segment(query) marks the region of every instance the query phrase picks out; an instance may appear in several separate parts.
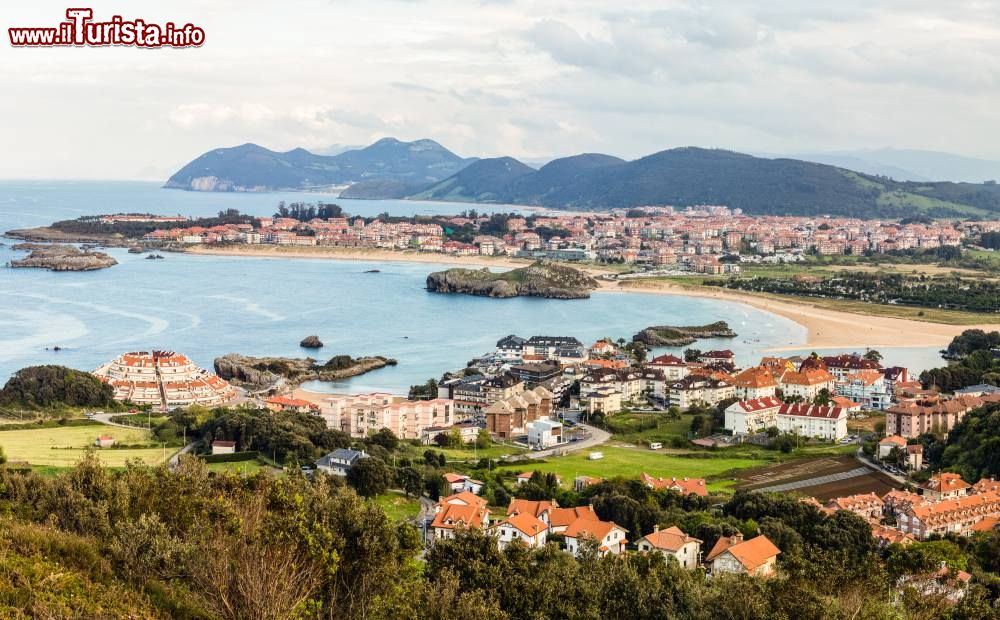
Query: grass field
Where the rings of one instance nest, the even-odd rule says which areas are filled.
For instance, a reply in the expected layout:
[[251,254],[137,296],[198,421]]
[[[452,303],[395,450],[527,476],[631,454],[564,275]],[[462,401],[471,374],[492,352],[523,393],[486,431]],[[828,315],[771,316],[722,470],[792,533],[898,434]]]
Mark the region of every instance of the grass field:
[[113,436],[119,444],[144,444],[150,447],[131,449],[111,449],[97,450],[98,456],[105,465],[113,467],[123,466],[128,459],[138,459],[151,464],[162,462],[175,451],[169,448],[165,451],[150,440],[149,434],[146,430],[117,428],[96,424],[96,425],[0,431],[0,444],[10,461],[26,461],[35,466],[69,467],[77,463],[99,435],[105,434]]
[[[609,428],[613,433],[614,439],[630,443],[653,442],[660,442],[665,444],[673,438],[679,437],[685,440],[691,425],[692,415],[682,415],[678,420],[670,420],[664,413],[620,413],[611,417],[608,422]],[[651,419],[657,422],[656,428],[642,428],[642,424],[648,424]]]
[[383,495],[378,496],[370,500],[381,506],[388,516],[396,521],[414,520],[418,516],[420,509],[420,502],[415,498],[407,499],[404,495],[394,492],[390,492]]
[[217,463],[207,463],[207,469],[211,472],[221,473],[226,472],[232,472],[249,475],[263,471],[280,472],[271,466],[256,459],[246,461]]

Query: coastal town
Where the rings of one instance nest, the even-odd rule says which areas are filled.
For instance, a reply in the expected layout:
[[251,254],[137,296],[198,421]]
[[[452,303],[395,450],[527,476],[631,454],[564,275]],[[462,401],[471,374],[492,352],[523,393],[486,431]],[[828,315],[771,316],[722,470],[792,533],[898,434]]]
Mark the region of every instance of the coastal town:
[[[177,219],[148,216],[108,215],[97,218],[103,223],[112,225],[121,222],[169,222],[172,227],[155,229],[141,236],[144,243],[215,246],[233,244],[387,249],[442,253],[460,256],[503,256],[519,258],[639,264],[668,270],[672,268],[711,274],[737,272],[740,260],[719,260],[729,255],[753,261],[795,262],[807,253],[829,256],[959,247],[963,241],[1000,229],[1000,222],[970,221],[957,226],[934,220],[907,222],[826,217],[749,216],[725,206],[698,206],[681,209],[661,206],[585,214],[501,214],[502,226],[498,228],[497,216],[473,211],[454,216],[405,218],[413,221],[388,221],[347,216],[302,220],[290,217],[260,217],[249,223],[183,227]],[[468,240],[454,239],[457,230],[471,230]]]

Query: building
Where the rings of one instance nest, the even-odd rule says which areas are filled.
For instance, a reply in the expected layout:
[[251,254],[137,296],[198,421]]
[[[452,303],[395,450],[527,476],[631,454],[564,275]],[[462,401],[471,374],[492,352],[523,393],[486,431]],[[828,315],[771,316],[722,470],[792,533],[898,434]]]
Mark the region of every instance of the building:
[[633,401],[641,397],[645,387],[645,381],[642,372],[634,368],[592,368],[580,380],[581,394],[601,392],[608,393],[614,391],[620,393],[622,401]]
[[531,514],[519,512],[511,515],[494,526],[492,530],[497,539],[498,544],[501,549],[518,540],[530,548],[544,547],[549,529],[548,524]]
[[679,479],[674,477],[668,478],[656,478],[644,472],[640,474],[640,480],[647,486],[656,490],[669,490],[677,492],[683,495],[694,494],[701,497],[708,496],[705,479],[701,478],[690,478],[686,477]]
[[523,348],[527,340],[512,334],[498,340],[496,344],[496,349],[502,358],[509,361],[521,360],[523,355]]
[[883,410],[891,406],[893,394],[885,382],[885,375],[881,370],[867,369],[847,374],[843,380],[836,383],[835,388],[838,395],[848,398],[860,404],[863,409]]
[[549,526],[550,530],[550,534],[562,534],[571,524],[579,519],[596,521],[600,520],[590,505],[584,506],[565,508],[554,507],[547,513]]
[[489,513],[486,500],[470,492],[464,491],[441,499],[435,507],[435,514],[430,526],[433,538],[437,540],[454,538],[457,530],[468,528],[483,529],[489,522]]
[[234,454],[236,450],[236,441],[216,440],[211,443],[211,455],[224,454]]
[[878,496],[873,493],[867,493],[835,498],[828,501],[825,507],[829,510],[836,511],[844,511],[851,512],[863,518],[868,519],[880,520],[883,515],[885,507],[884,503]]
[[761,535],[749,540],[744,540],[742,534],[737,534],[733,536],[720,538],[705,559],[709,566],[711,575],[719,575],[725,573],[735,573],[756,576],[768,576],[774,574],[776,566],[777,556],[782,552],[765,536]]
[[709,365],[714,364],[722,364],[735,365],[735,354],[730,350],[721,350],[719,351],[709,351],[701,353],[698,359],[705,364]]
[[452,493],[460,493],[464,491],[478,495],[481,493],[484,483],[465,475],[453,473],[447,473],[443,475],[445,481]]
[[905,438],[915,438],[922,434],[931,432],[948,433],[963,419],[968,412],[984,404],[984,399],[974,396],[959,396],[949,399],[944,399],[938,396],[933,396],[898,403],[886,410],[886,434],[899,435]]
[[544,418],[527,423],[527,428],[528,444],[530,448],[539,450],[554,447],[562,444],[564,440],[564,436],[562,432],[563,426],[561,422]]
[[320,414],[326,421],[328,427],[338,429],[354,437],[365,437],[383,428],[388,429],[401,439],[422,439],[425,429],[432,427],[449,427],[465,419],[455,411],[454,400],[438,398],[430,400],[411,401],[399,396],[386,393],[370,393],[366,394],[333,396],[324,400],[320,408]]
[[350,449],[339,448],[316,461],[316,468],[321,471],[339,476],[346,476],[350,469],[354,465],[360,460],[369,456],[363,451],[358,451]]
[[527,363],[510,366],[509,372],[517,381],[522,382],[528,386],[536,386],[557,377],[561,375],[563,371],[561,363],[552,361],[552,362]]
[[682,379],[688,375],[689,367],[682,359],[672,355],[662,355],[652,359],[647,366],[662,371],[666,380],[671,381]]
[[518,379],[513,375],[509,373],[502,373],[482,382],[481,392],[483,396],[483,406],[484,408],[496,402],[524,392],[525,390],[525,385],[523,381]]
[[744,370],[734,376],[731,382],[735,389],[735,396],[743,400],[752,400],[775,396],[778,384],[770,370],[760,366],[756,366]]
[[993,492],[961,496],[952,499],[927,502],[908,506],[896,517],[900,532],[912,534],[917,539],[925,539],[934,534],[944,535],[951,533],[963,536],[970,536],[981,521],[1000,517],[1000,495]]
[[776,417],[778,431],[791,433],[801,436],[833,441],[841,439],[847,436],[847,422],[848,416],[845,410],[835,407],[800,404],[786,404],[781,405]]
[[725,409],[725,428],[732,431],[734,435],[756,434],[762,432],[768,428],[777,426],[777,414],[784,402],[774,397],[765,397],[757,399],[737,401]]
[[[95,440],[94,445],[99,448],[109,448],[113,447],[115,443],[115,439],[111,436],[107,435],[101,435]],[[215,453],[213,447],[213,454]]]
[[685,410],[697,404],[712,406],[723,400],[734,397],[735,388],[727,380],[697,375],[690,375],[668,385],[668,400],[670,405]]
[[821,368],[806,368],[796,372],[784,372],[779,381],[779,385],[785,398],[800,398],[804,401],[811,402],[824,390],[833,395],[835,388],[835,381],[833,375]]
[[686,534],[676,526],[661,530],[658,525],[654,527],[654,532],[640,539],[637,545],[638,551],[651,553],[659,552],[667,559],[674,558],[682,568],[696,569],[700,563],[701,547],[702,541]]
[[284,412],[307,413],[319,411],[319,406],[309,401],[281,396],[274,396],[265,401],[266,408],[275,413]]
[[835,356],[827,356],[822,358],[822,361],[828,371],[839,381],[845,380],[848,375],[865,370],[874,370],[881,371],[882,367],[878,361],[868,359],[856,354],[842,354]]
[[221,406],[235,399],[237,395],[236,389],[219,377],[197,366],[187,357],[176,352],[155,350],[151,352],[142,351],[125,353],[95,370],[92,374],[113,388],[115,399],[141,405],[149,405],[160,411],[197,404],[208,407]]
[[949,499],[954,499],[968,495],[973,486],[964,481],[959,474],[946,472],[942,472],[932,476],[922,487],[924,497],[933,501],[939,501]]
[[438,440],[438,437],[442,435],[449,437],[456,433],[460,441],[465,444],[475,442],[478,438],[480,427],[474,423],[468,422],[463,422],[449,426],[434,426],[424,428],[421,432],[420,441],[422,445],[430,445]]
[[509,397],[494,403],[485,410],[486,420],[486,427],[491,434],[502,440],[508,440],[514,437],[527,434],[527,424],[543,418],[550,419],[553,409],[553,394],[543,386],[538,386],[533,389]]
[[579,352],[582,359],[586,360],[586,347],[577,339],[573,337],[557,336],[533,336],[522,344],[523,358],[527,359],[548,360],[557,360],[566,355],[567,350]]
[[608,522],[586,518],[579,518],[569,525],[563,532],[567,551],[575,557],[579,555],[582,544],[586,541],[594,541],[597,545],[599,555],[612,554],[621,554],[625,549],[627,542],[627,531],[613,522]]

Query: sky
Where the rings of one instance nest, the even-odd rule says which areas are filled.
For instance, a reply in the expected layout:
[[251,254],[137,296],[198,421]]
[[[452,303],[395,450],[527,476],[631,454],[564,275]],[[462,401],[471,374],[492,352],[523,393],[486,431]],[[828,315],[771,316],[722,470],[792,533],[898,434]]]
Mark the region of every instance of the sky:
[[186,49],[88,48],[12,48],[7,40],[0,43],[0,178],[162,179],[208,149],[254,142],[279,151],[299,147],[321,152],[335,145],[364,145],[386,136],[407,140],[432,138],[460,155],[541,158],[599,151],[631,159],[670,147],[693,145],[750,152],[795,153],[888,147],[929,149],[1000,160],[1000,1],[842,0],[832,3],[803,0],[608,1],[588,0],[187,0],[54,3],[49,0],[7,0],[0,14],[4,35],[9,26],[49,26],[63,20],[67,6],[90,6],[99,20],[115,14],[155,22],[194,23],[207,32],[204,46]]

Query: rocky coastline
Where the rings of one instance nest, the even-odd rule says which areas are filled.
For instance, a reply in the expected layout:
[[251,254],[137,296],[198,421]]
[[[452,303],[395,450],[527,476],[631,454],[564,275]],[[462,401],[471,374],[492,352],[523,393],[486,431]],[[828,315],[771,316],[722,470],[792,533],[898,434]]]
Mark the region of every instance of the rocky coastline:
[[346,355],[334,356],[323,364],[312,358],[254,357],[231,353],[214,359],[214,370],[218,376],[232,383],[254,390],[261,390],[292,386],[311,380],[333,381],[360,375],[387,366],[393,366],[398,363],[395,359],[378,356],[356,358]]
[[599,286],[597,281],[582,271],[563,265],[539,261],[529,266],[504,272],[494,273],[485,268],[479,270],[462,268],[455,268],[429,274],[426,281],[427,290],[442,293],[457,293],[498,298],[508,298],[522,296],[540,297],[552,299],[585,299],[590,297],[590,293]]
[[107,268],[118,264],[116,260],[107,254],[91,250],[82,250],[70,245],[58,244],[52,245],[31,243],[13,245],[11,249],[30,252],[28,256],[22,259],[11,261],[10,266],[14,268],[41,268],[56,271],[89,271]]
[[698,339],[713,338],[733,338],[738,335],[723,320],[708,325],[700,326],[654,326],[646,328],[633,336],[632,341],[640,342],[648,346],[671,347],[685,346],[695,343]]

